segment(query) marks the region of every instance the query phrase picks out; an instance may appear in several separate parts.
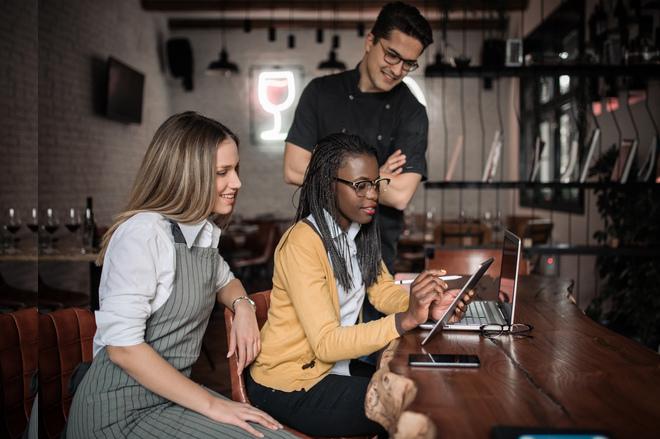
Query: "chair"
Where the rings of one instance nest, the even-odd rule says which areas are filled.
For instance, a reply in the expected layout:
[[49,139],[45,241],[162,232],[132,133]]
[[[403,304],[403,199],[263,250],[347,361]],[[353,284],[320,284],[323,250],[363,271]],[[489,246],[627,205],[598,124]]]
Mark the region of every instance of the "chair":
[[22,437],[27,427],[36,391],[32,385],[32,381],[37,372],[38,359],[37,355],[38,347],[38,314],[35,306],[10,313],[0,314],[0,397],[2,401],[2,406],[0,412],[0,437],[6,437],[12,439]]
[[96,326],[93,313],[89,309],[73,308],[67,308],[39,315],[39,405],[40,423],[39,427],[40,437],[47,438],[56,438],[61,434],[66,422],[73,397],[69,391],[69,382],[76,367],[82,362],[92,362],[92,344]]
[[529,239],[533,245],[544,244],[548,242],[552,233],[553,227],[553,222],[546,218],[541,218],[534,216],[526,216],[507,216],[507,228],[520,237],[524,241]]
[[247,280],[245,284],[248,291],[252,291],[269,287],[271,282],[272,274],[273,257],[278,239],[278,228],[276,222],[260,222],[257,231],[247,236],[244,249],[248,255],[230,259],[229,262],[232,269],[239,278]]
[[[498,279],[501,269],[501,250],[488,248],[476,249],[447,249],[437,248],[427,254],[426,265],[426,269],[442,269],[446,270],[448,274],[470,274],[474,273],[482,262],[493,256],[494,261],[485,274]],[[524,275],[528,274],[528,269],[526,261],[521,257],[519,265],[519,274]]]
[[436,245],[449,245],[464,246],[483,245],[490,242],[490,229],[479,221],[444,221],[436,227],[434,231],[434,241]]
[[[238,363],[236,353],[228,360],[229,366],[229,371],[231,382],[231,396],[234,401],[250,404],[250,402],[246,391],[244,378],[243,374],[238,374]],[[268,315],[268,310],[270,306],[270,290],[258,292],[250,295],[250,298],[256,303],[256,312],[257,322],[260,330],[266,322]],[[233,322],[233,313],[229,308],[225,308],[225,324],[228,344]],[[311,439],[310,437],[289,427],[285,427],[286,430],[299,437],[304,438]],[[355,437],[352,439],[368,439],[368,437]]]

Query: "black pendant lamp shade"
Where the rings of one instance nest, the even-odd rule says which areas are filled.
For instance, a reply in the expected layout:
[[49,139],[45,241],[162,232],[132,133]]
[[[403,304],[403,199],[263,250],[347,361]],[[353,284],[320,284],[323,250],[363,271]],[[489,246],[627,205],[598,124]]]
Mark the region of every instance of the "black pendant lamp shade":
[[333,50],[329,52],[329,56],[328,60],[323,61],[319,63],[318,68],[320,70],[346,70],[346,65],[344,62],[337,60],[336,52]]
[[363,22],[359,22],[357,25],[357,33],[359,37],[364,37],[365,33],[365,26]]
[[239,73],[238,65],[230,61],[229,62],[227,50],[223,48],[219,55],[219,59],[211,62],[208,67],[206,73],[212,75],[216,74],[223,75],[227,76],[233,73]]
[[446,62],[444,60],[443,54],[439,52],[436,52],[435,59],[434,63],[427,65],[425,69],[425,77],[432,77],[439,74],[447,69],[450,65]]
[[338,49],[340,46],[340,39],[339,35],[335,34],[332,38],[332,49]]

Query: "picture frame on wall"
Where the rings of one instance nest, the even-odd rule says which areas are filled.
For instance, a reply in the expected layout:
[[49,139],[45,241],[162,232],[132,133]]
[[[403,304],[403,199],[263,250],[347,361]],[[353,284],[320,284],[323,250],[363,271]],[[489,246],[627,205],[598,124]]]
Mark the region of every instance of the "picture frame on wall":
[[578,139],[573,139],[570,144],[569,157],[568,162],[566,166],[562,171],[560,175],[560,182],[565,183],[571,182],[574,172],[578,162]]
[[595,156],[595,152],[599,144],[600,136],[601,131],[600,128],[595,128],[592,133],[587,154],[584,161],[583,166],[580,177],[579,182],[582,183],[586,182],[591,164]]
[[538,135],[535,141],[534,154],[533,158],[532,167],[529,177],[529,181],[532,182],[536,181],[538,174],[540,170],[541,159],[545,145],[545,142],[541,140],[541,139]]
[[640,169],[638,173],[638,180],[642,182],[651,182],[655,181],[658,176],[657,171],[655,175],[653,174],[656,170],[658,160],[658,139],[657,135],[653,136],[647,155],[646,159],[643,165]]
[[611,174],[611,181],[613,182],[626,183],[633,163],[636,155],[638,141],[635,139],[624,139],[621,144],[619,149],[617,158]]
[[516,38],[511,38],[506,40],[506,46],[505,65],[508,67],[520,67],[523,63],[523,43],[522,39]]
[[463,136],[461,133],[458,137],[453,149],[449,160],[447,169],[445,177],[445,181],[451,181],[453,177],[454,172],[463,148]]
[[502,145],[502,137],[501,132],[498,128],[495,132],[493,140],[489,153],[487,161],[485,165],[484,170],[482,177],[482,182],[492,182],[493,178],[495,177],[500,156]]

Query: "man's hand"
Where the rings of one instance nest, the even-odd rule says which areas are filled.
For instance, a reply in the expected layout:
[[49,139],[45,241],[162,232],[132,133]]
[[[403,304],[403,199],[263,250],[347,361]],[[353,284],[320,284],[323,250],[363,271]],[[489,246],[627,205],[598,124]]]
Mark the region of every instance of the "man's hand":
[[393,154],[389,156],[385,163],[380,167],[380,177],[385,178],[391,178],[402,173],[403,166],[406,162],[406,157],[399,148]]

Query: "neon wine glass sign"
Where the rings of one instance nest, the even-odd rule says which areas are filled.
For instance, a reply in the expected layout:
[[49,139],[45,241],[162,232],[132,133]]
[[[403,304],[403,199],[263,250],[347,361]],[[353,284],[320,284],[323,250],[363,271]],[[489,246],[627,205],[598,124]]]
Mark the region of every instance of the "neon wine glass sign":
[[279,70],[277,71],[264,71],[259,74],[257,89],[259,102],[264,111],[273,115],[273,128],[260,133],[260,139],[268,141],[283,141],[286,137],[287,133],[282,131],[282,113],[291,107],[295,98],[296,91],[294,75],[292,71]]

